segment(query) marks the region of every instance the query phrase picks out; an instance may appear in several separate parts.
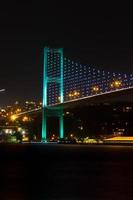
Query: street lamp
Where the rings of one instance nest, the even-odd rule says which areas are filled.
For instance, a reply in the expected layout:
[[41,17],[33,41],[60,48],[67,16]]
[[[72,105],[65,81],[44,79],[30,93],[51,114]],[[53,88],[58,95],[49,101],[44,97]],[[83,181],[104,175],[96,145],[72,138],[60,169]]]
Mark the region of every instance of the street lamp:
[[121,87],[122,86],[122,82],[120,80],[116,80],[112,82],[110,86],[112,88],[116,89]]
[[99,86],[93,86],[92,88],[92,92],[97,93],[101,90],[100,89]]
[[10,116],[11,121],[15,121],[17,119],[17,115],[11,115],[11,118]]

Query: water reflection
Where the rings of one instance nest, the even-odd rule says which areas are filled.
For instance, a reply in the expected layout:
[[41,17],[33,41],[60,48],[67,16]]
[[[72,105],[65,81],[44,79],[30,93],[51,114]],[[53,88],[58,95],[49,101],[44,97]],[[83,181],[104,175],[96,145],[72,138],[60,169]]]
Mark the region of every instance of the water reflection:
[[132,186],[133,182],[133,161],[132,157],[133,153],[133,148],[128,147],[120,148],[113,146],[113,148],[108,146],[90,146],[55,145],[51,146],[47,145],[20,145],[14,146],[0,146],[0,157],[1,161],[0,168],[1,173],[0,178],[2,185],[0,193],[1,200],[21,200],[30,199],[34,200],[51,199],[76,199],[76,200],[80,199],[84,200],[88,199],[93,200],[93,199],[112,200],[119,199],[123,200],[133,198]]

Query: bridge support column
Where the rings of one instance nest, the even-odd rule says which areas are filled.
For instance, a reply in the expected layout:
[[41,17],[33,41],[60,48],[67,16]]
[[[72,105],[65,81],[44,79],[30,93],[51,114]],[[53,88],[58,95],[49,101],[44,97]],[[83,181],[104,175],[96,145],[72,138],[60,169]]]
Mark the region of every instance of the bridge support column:
[[[57,115],[55,116],[59,117],[59,134],[60,138],[63,138],[64,136],[64,131],[63,116],[63,112],[62,108],[58,109],[58,111],[52,108],[53,103],[56,104],[59,98],[60,102],[57,103],[62,103],[64,102],[64,86],[63,67],[64,69],[63,60],[64,62],[63,55],[63,48],[53,49],[46,47],[44,49],[44,58],[43,77],[43,104],[42,123],[42,141],[47,141],[47,118],[50,114],[52,116]],[[51,85],[55,85],[53,86],[56,88],[54,91]],[[55,92],[55,90],[58,90],[58,92]]]
[[47,135],[47,115],[46,110],[47,109],[43,108],[42,117],[42,141],[46,141]]
[[63,110],[61,108],[59,119],[60,126],[59,124],[60,132],[60,138],[64,138],[64,123],[63,114]]

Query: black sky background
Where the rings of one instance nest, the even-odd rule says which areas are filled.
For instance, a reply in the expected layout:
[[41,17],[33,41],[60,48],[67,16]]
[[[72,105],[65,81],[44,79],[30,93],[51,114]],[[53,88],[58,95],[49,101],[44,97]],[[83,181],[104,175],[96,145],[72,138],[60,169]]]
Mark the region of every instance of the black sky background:
[[59,47],[64,47],[65,56],[84,64],[96,64],[100,69],[119,71],[129,73],[133,73],[133,17],[130,15],[115,14],[112,12],[92,12],[91,7],[81,6],[76,4],[72,6],[66,1],[61,4],[50,2],[51,5],[46,4],[45,0],[43,3],[30,1],[26,3],[17,1],[12,1],[10,2],[6,1],[0,5],[0,88],[5,88],[6,92],[0,94],[0,106],[3,105],[11,104],[17,100],[21,102],[28,100],[41,100],[42,94],[42,81],[43,59],[43,50],[44,46]]

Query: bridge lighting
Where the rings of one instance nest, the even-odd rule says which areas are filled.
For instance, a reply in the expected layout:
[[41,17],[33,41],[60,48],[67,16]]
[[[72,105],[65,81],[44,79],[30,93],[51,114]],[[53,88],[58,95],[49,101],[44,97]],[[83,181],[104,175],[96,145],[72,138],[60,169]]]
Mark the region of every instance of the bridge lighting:
[[117,87],[121,86],[121,82],[119,81],[115,81],[114,83],[116,87]]
[[100,90],[98,86],[93,86],[92,89],[93,92],[99,92],[99,90]]
[[72,97],[73,96],[70,92],[69,95],[69,97]]
[[74,94],[74,96],[77,96],[78,94],[79,93],[75,91]]
[[68,96],[71,97],[79,97],[80,93],[81,92],[75,91],[71,92],[70,92]]
[[112,82],[110,86],[112,87],[110,88],[118,88],[122,86],[122,82],[120,80],[116,80]]

